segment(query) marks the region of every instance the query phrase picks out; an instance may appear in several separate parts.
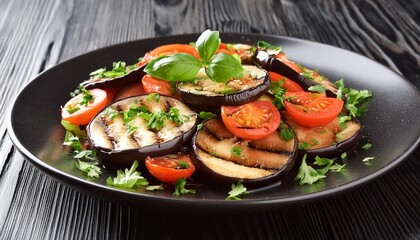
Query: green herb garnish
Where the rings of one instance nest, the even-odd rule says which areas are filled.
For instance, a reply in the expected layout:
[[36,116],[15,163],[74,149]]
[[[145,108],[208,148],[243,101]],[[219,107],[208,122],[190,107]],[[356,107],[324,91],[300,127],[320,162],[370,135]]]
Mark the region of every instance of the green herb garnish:
[[198,52],[202,60],[201,61],[189,54],[184,53],[180,53],[169,56],[163,56],[152,60],[146,67],[144,71],[151,76],[170,81],[190,81],[194,79],[203,66],[209,78],[216,82],[220,82],[224,83],[233,77],[240,77],[243,71],[243,68],[240,62],[234,57],[228,54],[220,53],[214,55],[220,44],[219,32],[207,30],[202,33],[195,44]]
[[371,143],[367,143],[362,146],[360,147],[364,150],[367,150],[371,148],[372,146],[372,144]]
[[228,198],[227,196],[226,200],[241,200],[240,196],[246,194],[250,193],[248,191],[247,193],[247,188],[243,186],[240,180],[239,180],[236,185],[233,182],[231,186],[231,191],[228,192]]
[[113,178],[109,177],[107,180],[107,185],[120,188],[125,188],[130,189],[148,185],[148,181],[143,177],[142,177],[140,172],[136,171],[136,170],[138,166],[138,161],[134,161],[130,169],[125,169],[124,171],[120,170],[117,171],[117,176]]
[[314,183],[326,177],[325,175],[319,172],[312,167],[308,165],[307,166],[306,159],[306,154],[305,154],[302,160],[301,166],[299,167],[299,171],[297,175],[294,179],[294,181],[299,181],[299,183],[300,185],[309,184],[309,185]]
[[181,169],[186,169],[190,167],[190,166],[191,165],[186,162],[180,159],[178,159],[177,163],[177,167],[179,167]]
[[235,146],[233,148],[232,146],[231,152],[234,157],[240,157],[242,152],[242,148]]
[[345,107],[349,112],[350,116],[354,117],[358,117],[362,115],[367,109],[367,105],[370,100],[372,97],[372,93],[368,90],[358,90],[351,88],[349,88],[345,87],[343,78],[340,80],[335,82],[335,84],[338,89],[337,98],[341,99],[343,94],[344,95],[348,98],[346,102]]
[[273,45],[264,41],[258,41],[257,43],[257,47],[262,50],[264,51],[267,50],[273,50],[279,53],[283,50],[282,49],[281,46],[279,46]]
[[198,117],[204,120],[208,120],[217,116],[217,115],[211,112],[207,112],[201,111],[198,116],[200,116]]
[[186,194],[190,193],[195,194],[196,192],[196,190],[194,189],[186,189],[185,186],[186,185],[186,181],[184,177],[183,177],[179,179],[178,179],[175,184],[175,189],[173,193],[174,196],[178,196],[182,194]]

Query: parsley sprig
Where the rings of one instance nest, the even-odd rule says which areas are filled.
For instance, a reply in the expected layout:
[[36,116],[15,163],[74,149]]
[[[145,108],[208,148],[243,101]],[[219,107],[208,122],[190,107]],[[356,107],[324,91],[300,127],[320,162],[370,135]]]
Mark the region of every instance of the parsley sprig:
[[78,153],[72,158],[77,159],[76,166],[79,170],[85,173],[86,173],[89,178],[98,178],[102,174],[102,170],[99,165],[100,165],[100,159],[96,156],[96,152],[92,150],[85,150]]
[[189,189],[185,188],[186,182],[185,178],[183,177],[179,179],[178,179],[175,184],[175,189],[173,193],[174,196],[180,196],[182,194],[189,194],[187,193],[195,194],[196,192],[196,190],[194,189]]
[[226,197],[226,200],[241,200],[241,198],[240,197],[245,194],[247,194],[250,192],[247,192],[247,188],[243,186],[244,185],[240,182],[242,181],[238,181],[236,185],[233,182],[231,186],[231,191],[228,192],[228,197]]
[[148,182],[143,176],[142,177],[140,172],[136,171],[136,170],[138,166],[138,161],[134,161],[130,169],[125,169],[124,171],[120,170],[117,171],[117,176],[113,178],[109,177],[107,180],[107,185],[120,188],[125,188],[129,189],[148,186]]
[[337,81],[334,83],[338,89],[337,98],[342,98],[342,95],[345,95],[347,98],[346,105],[345,103],[345,108],[349,111],[349,115],[353,117],[358,117],[362,115],[367,109],[367,105],[371,98],[372,98],[372,94],[371,91],[367,90],[359,90],[345,87],[343,78],[342,80]]
[[299,167],[299,171],[293,181],[299,181],[300,185],[308,184],[310,185],[323,179],[326,178],[326,174],[329,172],[341,172],[345,171],[345,164],[341,165],[337,163],[334,163],[334,160],[326,158],[322,158],[318,156],[316,156],[314,164],[321,167],[316,169],[306,163],[306,153],[302,160],[301,166]]
[[168,81],[191,81],[196,77],[201,68],[204,68],[206,73],[209,78],[216,82],[225,83],[234,76],[238,78],[242,76],[244,70],[240,62],[237,58],[225,53],[221,53],[215,54],[220,44],[219,32],[216,31],[206,30],[200,36],[196,42],[195,45],[201,59],[201,60],[187,53],[180,53],[169,56],[161,56],[149,62],[144,71],[151,76]]

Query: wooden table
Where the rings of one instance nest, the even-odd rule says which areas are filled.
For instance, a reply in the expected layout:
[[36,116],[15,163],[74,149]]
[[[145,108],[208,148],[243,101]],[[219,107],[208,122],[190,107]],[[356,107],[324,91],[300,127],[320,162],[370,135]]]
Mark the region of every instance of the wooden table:
[[187,208],[185,216],[161,213],[148,213],[141,210],[97,199],[66,187],[40,172],[23,159],[11,142],[6,130],[6,114],[11,105],[11,99],[32,79],[39,73],[63,61],[95,49],[121,42],[157,36],[201,32],[208,28],[225,32],[266,33],[299,38],[320,42],[348,49],[373,59],[400,73],[416,86],[420,88],[420,28],[419,24],[420,2],[416,0],[359,0],[349,1],[343,0],[221,1],[167,0],[124,1],[98,0],[0,0],[0,179],[0,239],[131,239],[142,237],[157,239],[179,239],[184,237],[199,239],[305,239],[312,238],[343,239],[411,239],[420,238],[420,149],[418,149],[396,168],[364,185],[328,199],[296,207],[265,212],[227,216],[189,216]]

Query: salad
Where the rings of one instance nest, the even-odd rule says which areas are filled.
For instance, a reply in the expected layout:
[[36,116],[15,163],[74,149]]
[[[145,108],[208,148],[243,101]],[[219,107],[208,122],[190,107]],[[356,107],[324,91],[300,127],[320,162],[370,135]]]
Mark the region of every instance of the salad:
[[[357,118],[363,114],[372,95],[369,90],[358,90],[346,87],[343,80],[332,82],[316,70],[307,68],[287,58],[281,47],[262,41],[252,45],[233,43],[222,43],[217,31],[205,30],[195,42],[188,44],[169,44],[152,49],[131,66],[121,61],[113,63],[112,69],[101,68],[91,73],[88,80],[81,82],[78,88],[70,94],[72,98],[61,108],[62,124],[66,130],[64,145],[68,146],[77,167],[91,179],[99,178],[105,168],[115,170],[115,176],[107,179],[107,185],[120,188],[144,188],[151,191],[174,187],[174,195],[193,193],[200,189],[186,189],[187,183],[198,177],[208,184],[232,185],[227,199],[239,200],[249,187],[259,187],[279,180],[295,166],[300,166],[295,180],[302,184],[311,184],[325,178],[327,173],[346,170],[342,160],[346,158],[346,153],[358,143],[362,134],[361,124]],[[147,172],[153,179],[146,179],[139,170]],[[160,183],[151,186],[148,181]]]

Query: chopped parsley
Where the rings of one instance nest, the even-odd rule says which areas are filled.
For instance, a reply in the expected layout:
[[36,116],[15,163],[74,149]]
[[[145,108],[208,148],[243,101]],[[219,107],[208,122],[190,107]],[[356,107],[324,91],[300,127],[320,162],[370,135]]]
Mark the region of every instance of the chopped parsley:
[[73,148],[75,152],[81,152],[83,149],[82,144],[79,139],[80,138],[75,135],[73,135],[73,133],[69,131],[66,131],[65,138],[63,145],[72,147]]
[[372,146],[372,144],[371,143],[367,143],[362,146],[360,147],[364,150],[367,150],[371,148]]
[[116,110],[111,106],[109,107],[107,107],[104,112],[103,115],[107,120],[112,120],[119,115],[119,112]]
[[196,192],[196,190],[194,189],[187,189],[185,188],[186,182],[185,178],[183,177],[179,179],[178,179],[175,184],[175,189],[173,193],[174,196],[180,196],[182,194],[186,194],[190,193],[195,194]]
[[316,92],[321,94],[325,94],[326,90],[324,87],[318,84],[313,86],[312,86],[308,88],[309,91]]
[[215,114],[211,112],[209,112],[201,111],[198,116],[200,116],[198,117],[204,120],[208,120],[212,118],[216,117],[216,114]]
[[299,167],[299,171],[297,175],[294,179],[294,181],[299,181],[300,185],[308,184],[312,184],[326,178],[326,174],[329,172],[341,172],[345,171],[345,164],[341,165],[337,163],[334,163],[334,160],[326,158],[322,158],[318,156],[315,157],[314,165],[320,166],[321,168],[316,169],[306,163],[306,153],[302,160],[301,166]]
[[164,189],[162,185],[150,185],[145,188],[145,189],[149,191],[161,190],[165,190]]
[[364,163],[370,163],[370,159],[371,160],[375,159],[375,157],[366,157],[361,161]]
[[107,185],[120,188],[125,188],[129,189],[136,188],[143,186],[148,186],[148,182],[143,176],[142,177],[140,172],[136,171],[136,170],[138,166],[138,161],[134,161],[130,169],[125,169],[124,171],[120,170],[117,171],[117,176],[113,178],[109,177],[107,180]]
[[66,130],[71,132],[75,134],[79,139],[87,139],[87,134],[85,130],[81,130],[79,126],[78,125],[74,125],[67,121],[62,120],[61,123],[61,124]]
[[247,188],[243,186],[240,180],[239,180],[237,184],[232,183],[231,187],[231,191],[228,192],[228,198],[227,196],[226,200],[241,200],[240,196],[246,194],[250,193],[248,191],[247,193]]
[[107,71],[105,67],[103,68],[98,69],[90,73],[89,76],[94,79],[103,78],[114,78],[123,76],[134,70],[136,68],[137,64],[130,65],[126,65],[126,63],[122,61],[117,61],[119,62],[113,62],[113,65],[112,70]]
[[257,43],[257,47],[262,50],[264,51],[267,50],[273,50],[277,52],[278,53],[280,53],[282,50],[281,46],[273,45],[264,41],[258,41]]
[[89,178],[99,178],[102,173],[102,171],[100,167],[98,166],[100,163],[96,161],[91,162],[87,162],[79,160],[76,163],[76,167],[83,172],[86,173]]
[[295,135],[293,130],[286,125],[287,124],[281,123],[280,126],[280,136],[283,140],[288,141],[294,138]]
[[278,82],[271,82],[271,87],[270,85],[269,93],[273,95],[274,99],[273,103],[276,107],[278,110],[282,110],[284,107],[284,95],[286,92],[286,91],[282,86],[284,82],[284,80],[282,80]]
[[304,150],[302,149],[307,149],[311,147],[311,146],[312,145],[307,142],[303,141],[299,143],[298,148],[299,149]]
[[147,101],[151,101],[154,100],[155,102],[159,102],[160,100],[160,94],[156,93],[152,93],[148,95],[146,99]]
[[295,178],[294,177],[294,181],[299,181],[299,183],[300,185],[309,184],[309,185],[314,183],[326,177],[325,175],[319,172],[312,167],[308,165],[307,166],[306,159],[306,154],[305,154],[302,160],[301,166],[299,167],[299,171]]
[[174,107],[172,107],[167,114],[167,118],[172,121],[177,125],[181,125],[179,124],[184,123],[188,121],[189,121],[190,118],[186,115],[183,115],[179,113],[179,109]]
[[372,98],[372,94],[371,91],[367,90],[358,90],[351,88],[349,88],[345,87],[343,78],[340,80],[335,82],[335,84],[338,89],[337,98],[341,99],[343,94],[344,95],[348,98],[345,104],[345,108],[349,111],[349,115],[353,117],[358,117],[362,115],[367,109],[367,105],[371,98]]
[[186,162],[180,159],[177,161],[177,168],[182,169],[186,169],[190,167],[190,166],[191,165]]
[[231,152],[234,157],[240,157],[243,149],[239,147],[235,146],[233,148],[232,146]]

